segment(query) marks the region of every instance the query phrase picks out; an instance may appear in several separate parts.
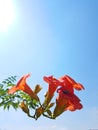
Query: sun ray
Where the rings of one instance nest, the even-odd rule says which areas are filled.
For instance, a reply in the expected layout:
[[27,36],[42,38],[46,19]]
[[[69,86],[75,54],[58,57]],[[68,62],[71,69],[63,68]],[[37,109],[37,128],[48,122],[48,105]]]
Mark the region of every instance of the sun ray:
[[12,23],[14,19],[15,15],[14,9],[13,2],[12,0],[0,0],[0,32],[3,32],[7,31],[8,28]]

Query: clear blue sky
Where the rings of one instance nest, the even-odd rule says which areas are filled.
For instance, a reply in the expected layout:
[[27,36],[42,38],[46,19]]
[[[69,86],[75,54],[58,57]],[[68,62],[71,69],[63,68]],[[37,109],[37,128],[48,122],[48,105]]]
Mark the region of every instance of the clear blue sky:
[[27,117],[21,110],[15,111],[13,109],[8,111],[4,111],[0,107],[0,128],[3,130],[50,130],[83,130],[98,129],[98,0],[14,0],[15,18],[13,23],[6,32],[0,32],[0,80],[4,79],[11,75],[16,75],[20,77],[25,74],[29,72],[32,74],[28,81],[28,82],[32,87],[38,83],[43,86],[43,92],[39,95],[42,99],[47,86],[47,85],[43,80],[43,75],[53,75],[57,78],[65,74],[69,75],[77,81],[83,84],[85,88],[85,90],[76,93],[84,107],[82,110],[73,112],[66,112],[59,117],[55,120],[51,120],[43,117],[36,121]]

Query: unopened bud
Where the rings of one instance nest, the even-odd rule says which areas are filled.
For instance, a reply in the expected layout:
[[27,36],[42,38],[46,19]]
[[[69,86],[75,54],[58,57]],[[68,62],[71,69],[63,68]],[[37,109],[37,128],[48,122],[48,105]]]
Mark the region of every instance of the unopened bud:
[[21,102],[20,107],[23,111],[29,115],[29,110],[25,103],[23,102]]

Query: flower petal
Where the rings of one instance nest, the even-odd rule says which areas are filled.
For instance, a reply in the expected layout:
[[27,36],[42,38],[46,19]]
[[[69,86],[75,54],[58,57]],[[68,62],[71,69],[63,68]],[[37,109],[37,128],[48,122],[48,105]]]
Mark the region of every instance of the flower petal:
[[15,86],[12,87],[12,88],[8,90],[8,94],[13,94],[20,89]]
[[84,89],[84,86],[82,84],[78,83],[74,85],[74,88],[79,91],[79,90]]

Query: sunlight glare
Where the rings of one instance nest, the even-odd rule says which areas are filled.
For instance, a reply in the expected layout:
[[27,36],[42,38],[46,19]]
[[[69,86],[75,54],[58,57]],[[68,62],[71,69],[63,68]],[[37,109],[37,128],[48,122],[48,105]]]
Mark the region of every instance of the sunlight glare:
[[15,13],[14,12],[14,8],[13,10],[14,6],[13,8],[13,2],[12,1],[14,0],[0,0],[0,32],[5,32],[12,23],[14,19]]

